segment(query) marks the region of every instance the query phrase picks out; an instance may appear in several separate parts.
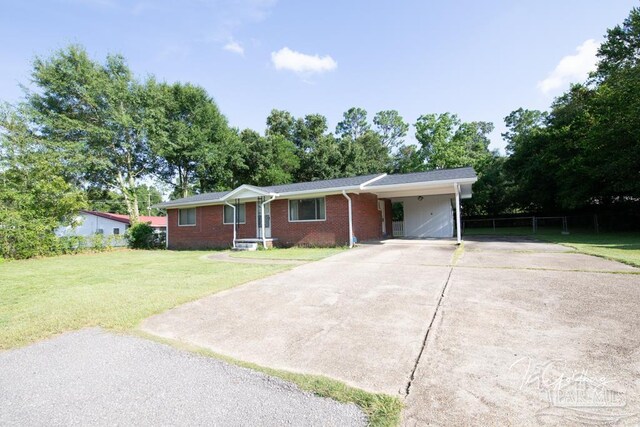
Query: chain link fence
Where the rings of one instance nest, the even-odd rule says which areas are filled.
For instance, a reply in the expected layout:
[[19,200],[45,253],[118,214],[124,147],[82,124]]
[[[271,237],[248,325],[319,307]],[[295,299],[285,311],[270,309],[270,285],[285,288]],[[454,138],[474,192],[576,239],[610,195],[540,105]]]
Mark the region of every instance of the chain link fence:
[[567,234],[573,232],[611,232],[634,231],[640,230],[640,212],[631,212],[629,213],[597,213],[558,215],[530,215],[498,216],[492,217],[486,216],[466,217],[462,218],[462,234],[507,234],[532,235],[542,233],[560,233]]

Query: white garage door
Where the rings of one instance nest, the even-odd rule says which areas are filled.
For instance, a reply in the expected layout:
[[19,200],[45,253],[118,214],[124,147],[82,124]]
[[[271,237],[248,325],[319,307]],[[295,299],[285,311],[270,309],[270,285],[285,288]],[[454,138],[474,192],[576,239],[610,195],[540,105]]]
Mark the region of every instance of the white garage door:
[[421,201],[418,197],[410,197],[393,199],[394,202],[402,202],[404,209],[404,233],[406,237],[430,237],[449,238],[453,236],[453,211],[451,203],[452,195],[438,195],[436,196],[423,196]]

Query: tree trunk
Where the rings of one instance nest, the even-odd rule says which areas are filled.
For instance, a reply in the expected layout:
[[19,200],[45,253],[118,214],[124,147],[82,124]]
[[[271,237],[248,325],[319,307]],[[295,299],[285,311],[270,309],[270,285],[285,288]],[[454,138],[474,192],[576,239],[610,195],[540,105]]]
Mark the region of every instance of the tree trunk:
[[126,182],[121,172],[118,172],[118,176],[117,178],[119,186],[125,200],[127,211],[129,217],[130,225],[133,225],[139,222],[139,209],[136,191],[135,190],[135,179],[130,174]]

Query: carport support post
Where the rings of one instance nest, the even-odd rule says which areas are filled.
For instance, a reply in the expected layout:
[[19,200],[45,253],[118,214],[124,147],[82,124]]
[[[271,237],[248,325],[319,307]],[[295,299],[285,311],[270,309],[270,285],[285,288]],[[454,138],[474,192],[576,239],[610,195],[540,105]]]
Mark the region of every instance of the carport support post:
[[454,184],[455,193],[456,207],[456,223],[457,243],[460,244],[461,242],[461,226],[460,203],[460,195],[459,186],[456,182],[456,184]]

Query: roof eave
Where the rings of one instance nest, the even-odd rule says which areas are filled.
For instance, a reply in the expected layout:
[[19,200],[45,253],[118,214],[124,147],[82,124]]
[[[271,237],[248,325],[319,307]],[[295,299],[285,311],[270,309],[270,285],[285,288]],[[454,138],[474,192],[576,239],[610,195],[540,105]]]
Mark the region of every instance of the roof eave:
[[363,191],[370,191],[374,190],[379,191],[385,190],[387,191],[391,191],[395,189],[408,189],[420,187],[433,187],[442,186],[450,184],[472,184],[478,181],[477,177],[472,178],[466,178],[443,180],[427,181],[395,184],[379,185],[367,186],[363,188]]

